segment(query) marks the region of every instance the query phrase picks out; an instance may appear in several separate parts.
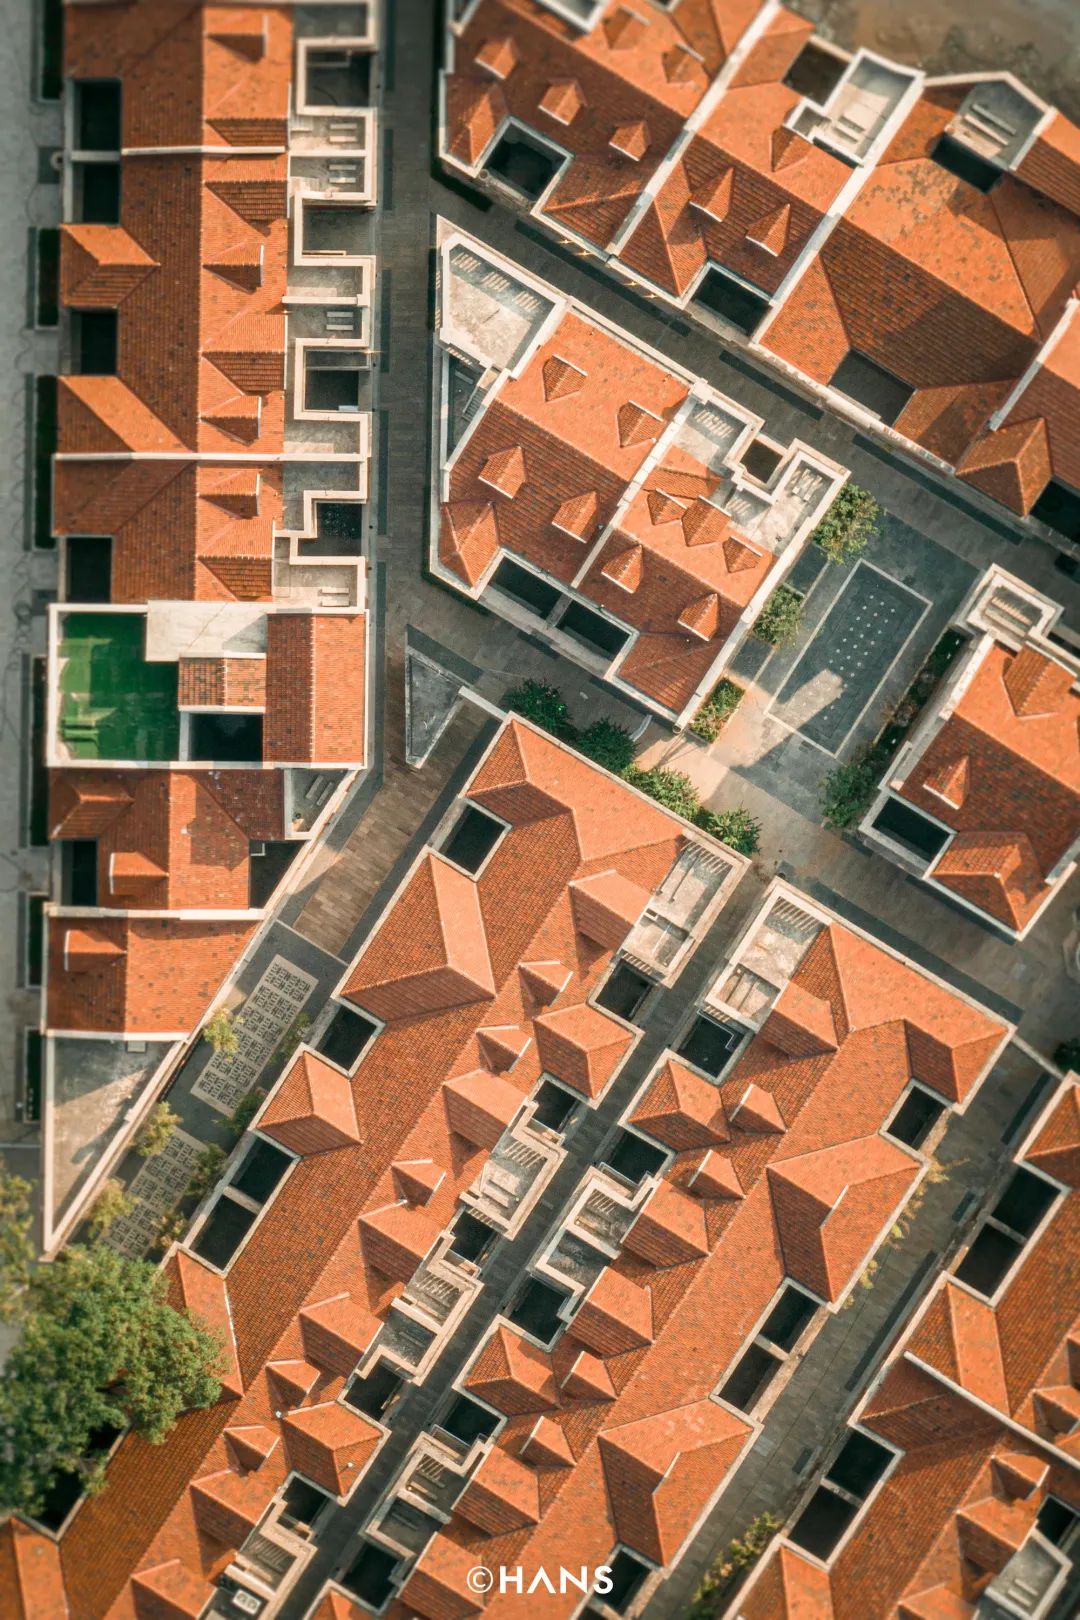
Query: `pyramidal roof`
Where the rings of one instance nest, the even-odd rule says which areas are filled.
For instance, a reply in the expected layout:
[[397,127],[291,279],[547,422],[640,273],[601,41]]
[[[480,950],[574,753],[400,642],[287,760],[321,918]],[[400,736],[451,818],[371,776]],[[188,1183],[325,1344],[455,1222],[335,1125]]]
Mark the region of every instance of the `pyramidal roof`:
[[715,1087],[672,1057],[664,1063],[631,1117],[631,1122],[677,1152],[710,1147],[730,1139],[724,1107]]
[[290,1150],[302,1156],[357,1144],[362,1140],[357,1121],[351,1085],[347,1077],[310,1050],[301,1049],[266,1105],[259,1122],[260,1129]]

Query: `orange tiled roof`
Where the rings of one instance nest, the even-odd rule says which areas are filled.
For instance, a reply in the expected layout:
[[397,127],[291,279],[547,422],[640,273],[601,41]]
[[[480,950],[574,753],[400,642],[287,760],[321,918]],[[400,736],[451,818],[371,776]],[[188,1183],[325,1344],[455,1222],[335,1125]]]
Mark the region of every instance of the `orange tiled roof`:
[[362,764],[365,752],[366,615],[362,612],[348,614],[279,612],[270,616],[267,626],[266,705],[264,756],[270,762]]

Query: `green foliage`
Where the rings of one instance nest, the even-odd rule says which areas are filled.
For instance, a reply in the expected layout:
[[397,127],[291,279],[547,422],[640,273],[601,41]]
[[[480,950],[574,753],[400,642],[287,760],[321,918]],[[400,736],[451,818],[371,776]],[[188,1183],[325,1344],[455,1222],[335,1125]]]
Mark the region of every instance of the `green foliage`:
[[87,1221],[88,1229],[93,1237],[100,1237],[114,1221],[130,1214],[133,1207],[133,1201],[127,1193],[122,1182],[114,1177],[105,1182],[94,1204]]
[[1080,1038],[1074,1038],[1058,1044],[1054,1054],[1054,1061],[1059,1068],[1067,1073],[1071,1071],[1080,1072]]
[[179,1123],[179,1116],[166,1101],[160,1101],[152,1112],[136,1143],[136,1151],[142,1158],[151,1158],[160,1154],[174,1133]]
[[634,757],[634,744],[629,732],[623,727],[607,719],[598,719],[573,739],[575,747],[596,763],[617,775],[622,775],[632,764]]
[[220,1008],[209,1020],[203,1030],[203,1037],[211,1047],[215,1053],[224,1055],[229,1062],[234,1059],[239,1049],[239,1029],[243,1023],[242,1017],[231,1014],[224,1008]]
[[823,550],[831,562],[843,563],[858,555],[877,532],[882,509],[870,494],[850,481],[839,492],[811,538]]
[[30,1281],[22,1333],[10,1353],[0,1387],[0,1508],[39,1513],[50,1481],[59,1472],[101,1477],[88,1451],[94,1433],[132,1425],[152,1444],[163,1442],[183,1410],[211,1405],[221,1392],[217,1375],[222,1353],[221,1339],[194,1319],[168,1305],[166,1278],[146,1262],[129,1260],[102,1245],[74,1246],[51,1263],[40,1266]]
[[742,854],[753,855],[760,848],[761,822],[743,807],[717,812],[706,809],[700,810],[695,819],[698,826]]
[[237,1106],[227,1123],[228,1130],[238,1139],[248,1127],[265,1098],[266,1092],[259,1088],[255,1088],[245,1096]]
[[25,1299],[25,1290],[31,1275],[35,1254],[32,1236],[33,1217],[30,1205],[32,1185],[18,1176],[3,1174],[0,1178],[0,1321],[11,1321],[19,1315]]
[[821,800],[824,825],[836,831],[850,827],[862,819],[873,800],[884,762],[877,750],[871,750],[844,764],[838,765],[825,776],[821,788]]
[[773,592],[765,604],[751,631],[754,636],[775,646],[785,645],[794,640],[800,627],[802,615],[802,596],[789,585],[780,585]]
[[558,689],[546,683],[530,679],[511,689],[504,696],[503,707],[518,713],[538,726],[558,737],[571,737],[575,732],[566,702]]
[[685,773],[664,767],[641,769],[636,766],[631,766],[623,772],[624,780],[654,799],[665,808],[693,821],[701,809],[698,793],[690,779]]
[[218,1143],[211,1143],[203,1149],[196,1161],[195,1169],[188,1184],[185,1196],[196,1200],[200,1199],[215,1181],[228,1156],[225,1151]]
[[735,1578],[754,1565],[780,1527],[780,1521],[767,1512],[761,1514],[750,1523],[742,1537],[732,1539],[711,1565],[694,1595],[684,1620],[717,1620],[727,1605]]
[[689,723],[689,730],[707,742],[713,742],[721,731],[727,720],[737,707],[744,694],[744,688],[724,676],[717,684],[709,696],[698,709]]
[[310,1029],[312,1023],[311,1016],[302,1010],[294,1017],[285,1030],[275,1052],[276,1057],[290,1058]]

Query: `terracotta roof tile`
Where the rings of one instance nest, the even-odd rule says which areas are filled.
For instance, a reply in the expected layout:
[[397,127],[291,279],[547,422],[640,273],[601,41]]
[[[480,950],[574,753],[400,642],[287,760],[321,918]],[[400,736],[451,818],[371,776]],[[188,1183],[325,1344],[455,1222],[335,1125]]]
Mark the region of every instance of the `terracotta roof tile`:
[[332,1494],[341,1495],[349,1491],[382,1439],[381,1431],[361,1415],[340,1403],[333,1401],[291,1412],[284,1419],[282,1425],[285,1446],[291,1466]]
[[266,698],[264,758],[280,762],[360,765],[365,757],[366,614],[359,612],[348,614],[276,613],[269,616],[267,627]]
[[442,1091],[449,1125],[451,1130],[476,1147],[493,1148],[518,1113],[522,1103],[522,1094],[515,1086],[487,1070],[476,1070],[443,1083]]
[[348,1078],[312,1051],[302,1048],[296,1055],[259,1115],[259,1129],[299,1156],[330,1151],[360,1142],[363,1138],[358,1125],[351,1087]]
[[641,1348],[654,1341],[652,1300],[649,1292],[609,1266],[602,1271],[587,1293],[573,1320],[573,1336],[600,1356],[610,1356]]
[[672,1057],[665,1062],[631,1116],[631,1122],[677,1152],[711,1147],[730,1140],[725,1111],[715,1087]]
[[633,1037],[627,1030],[599,1010],[586,1004],[577,1004],[543,1014],[535,1020],[536,1039],[540,1057],[545,1069],[591,1098],[601,1094],[632,1043]]
[[510,1326],[498,1325],[475,1360],[464,1381],[464,1387],[503,1413],[515,1415],[549,1411],[558,1405],[558,1396],[549,1356],[525,1341]]
[[455,1511],[487,1535],[502,1535],[537,1523],[540,1516],[539,1491],[535,1472],[497,1445],[488,1452],[455,1505]]

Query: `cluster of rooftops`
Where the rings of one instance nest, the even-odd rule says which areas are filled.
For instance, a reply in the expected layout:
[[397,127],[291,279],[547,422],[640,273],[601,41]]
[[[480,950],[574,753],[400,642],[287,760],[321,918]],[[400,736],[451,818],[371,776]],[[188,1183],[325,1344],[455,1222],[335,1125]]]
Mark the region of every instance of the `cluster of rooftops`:
[[[1003,1018],[777,879],[746,916],[746,859],[516,717],[505,721],[337,986],[330,1006],[353,1032],[347,1059],[321,1022],[286,1067],[167,1269],[173,1296],[223,1332],[230,1364],[217,1405],[184,1418],[162,1449],[120,1439],[103,1496],[82,1501],[58,1533],[15,1519],[0,1530],[0,1568],[16,1614],[151,1620],[276,1611],[305,1580],[316,1620],[511,1613],[515,1597],[471,1590],[472,1566],[611,1565],[615,1587],[585,1611],[602,1619],[642,1604],[685,1550],[757,1437],[771,1400],[929,1174],[935,1141],[993,1071],[1014,1033]],[[234,6],[143,0],[66,8],[68,150],[60,280],[71,342],[59,388],[53,508],[65,583],[50,616],[46,756],[61,888],[46,913],[45,1024],[50,1075],[79,1039],[180,1044],[195,1035],[370,755],[366,556],[373,257],[355,250],[356,223],[377,199],[376,126],[359,69],[378,43],[367,5]],[[842,59],[781,5],[688,0],[676,5],[475,0],[450,24],[442,92],[442,156],[641,289],[720,329],[1017,515],[1077,537],[1073,289],[1080,274],[1080,134],[1012,80],[931,81],[865,53]],[[430,555],[432,574],[533,632],[668,723],[686,725],[813,534],[848,472],[460,231],[439,223]],[[812,1503],[737,1600],[743,1620],[853,1620],[874,1613],[957,1620],[1022,1578],[1053,1589],[1079,1507],[1080,1351],[1070,1310],[1080,1126],[1074,1082],[1062,1082],[1027,1137],[983,1239],[935,1289],[864,1400]],[[863,830],[881,851],[1012,939],[1022,937],[1074,869],[1080,832],[1080,666],[1054,635],[1056,604],[992,568],[962,607],[963,654],[883,779]],[[548,1189],[557,1206],[506,1310],[485,1315],[484,1268],[531,1230]],[[337,1514],[354,1532],[348,1567],[321,1567],[319,1537]],[[438,1370],[448,1394],[421,1422],[408,1401]],[[574,1591],[529,1597],[537,1615],[577,1613]]]

